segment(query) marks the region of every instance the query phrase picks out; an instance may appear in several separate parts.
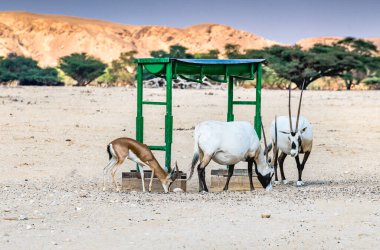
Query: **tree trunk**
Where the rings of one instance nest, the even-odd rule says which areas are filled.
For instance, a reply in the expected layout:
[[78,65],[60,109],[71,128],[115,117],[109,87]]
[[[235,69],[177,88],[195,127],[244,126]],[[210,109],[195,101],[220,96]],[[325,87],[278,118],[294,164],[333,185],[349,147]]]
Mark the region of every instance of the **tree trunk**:
[[346,89],[347,90],[351,90],[352,84],[353,84],[352,80],[347,80],[345,81]]

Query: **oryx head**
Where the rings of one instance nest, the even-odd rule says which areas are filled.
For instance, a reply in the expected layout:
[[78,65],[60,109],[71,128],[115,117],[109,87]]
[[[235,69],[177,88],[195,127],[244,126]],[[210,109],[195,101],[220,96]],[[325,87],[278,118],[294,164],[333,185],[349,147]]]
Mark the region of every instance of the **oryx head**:
[[263,187],[268,191],[272,190],[272,187],[271,180],[274,174],[274,168],[271,162],[271,158],[268,155],[270,151],[272,148],[272,143],[268,146],[267,144],[264,127],[261,121],[262,133],[263,131],[263,136],[265,147],[264,153],[265,157],[265,162],[264,166],[259,169],[258,168],[256,163],[255,167],[255,171],[257,175],[258,179]]
[[[296,126],[294,131],[293,128],[292,124],[291,107],[291,84],[289,84],[289,100],[288,104],[289,112],[289,125],[290,127],[289,132],[285,131],[279,131],[279,132],[287,135],[289,142],[290,148],[290,155],[293,157],[297,156],[301,150],[302,139],[302,135],[305,131],[308,128],[306,127],[299,128],[299,124],[301,105],[303,92],[304,88],[305,81],[304,79],[302,86],[301,93],[299,101],[298,111],[296,121]],[[275,120],[275,131],[277,134],[277,117]],[[277,137],[276,135],[276,139],[277,141]]]
[[173,182],[177,179],[179,175],[179,171],[178,166],[176,161],[175,164],[175,168],[172,168],[172,169],[168,174],[166,178],[166,179],[163,184],[162,184],[165,191],[165,192],[169,192],[169,189]]

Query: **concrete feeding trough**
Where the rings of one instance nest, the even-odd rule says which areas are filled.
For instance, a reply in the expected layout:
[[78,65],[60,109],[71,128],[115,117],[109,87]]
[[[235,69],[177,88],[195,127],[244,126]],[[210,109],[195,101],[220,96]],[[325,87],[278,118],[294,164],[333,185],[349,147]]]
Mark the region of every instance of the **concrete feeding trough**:
[[[137,191],[141,192],[142,190],[141,176],[140,173],[135,170],[131,170],[130,172],[122,172],[122,189],[125,191]],[[169,191],[173,191],[175,188],[179,188],[186,192],[187,174],[182,172],[183,171],[179,171],[179,176],[171,186]],[[153,177],[152,188],[152,192],[164,192],[164,190],[160,181],[157,177]],[[150,180],[150,179],[152,172],[149,170],[144,170],[144,177],[145,187],[146,191],[148,191]]]
[[[250,191],[250,187],[248,175],[248,170],[246,169],[234,169],[234,171],[233,175],[230,180],[228,190],[231,191]],[[218,192],[223,191],[228,175],[228,170],[226,169],[220,169],[216,170],[211,170],[211,182],[210,191],[214,192]],[[255,189],[261,189],[263,188],[258,179],[256,173],[253,173],[253,184]]]

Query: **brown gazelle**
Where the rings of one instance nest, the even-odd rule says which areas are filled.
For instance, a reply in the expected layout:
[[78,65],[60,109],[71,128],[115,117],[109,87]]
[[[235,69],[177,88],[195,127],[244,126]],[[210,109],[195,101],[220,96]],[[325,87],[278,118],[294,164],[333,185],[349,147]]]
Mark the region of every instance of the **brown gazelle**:
[[103,171],[103,190],[105,190],[105,177],[107,172],[111,170],[112,179],[117,191],[120,191],[117,183],[115,179],[115,173],[118,167],[123,163],[126,158],[138,164],[142,182],[143,192],[145,192],[144,176],[144,172],[143,168],[144,166],[148,167],[152,170],[152,174],[150,180],[149,188],[149,192],[151,191],[153,176],[156,175],[161,182],[165,192],[167,193],[172,182],[177,178],[179,170],[177,164],[170,173],[167,173],[160,165],[147,145],[140,143],[133,139],[124,137],[116,139],[109,143],[107,147],[107,151],[109,155],[109,162]]

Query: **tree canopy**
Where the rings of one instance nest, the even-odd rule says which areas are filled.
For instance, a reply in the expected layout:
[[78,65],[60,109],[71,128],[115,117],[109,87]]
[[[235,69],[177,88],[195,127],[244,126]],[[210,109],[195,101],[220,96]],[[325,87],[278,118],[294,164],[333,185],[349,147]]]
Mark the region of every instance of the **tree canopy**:
[[37,61],[33,60],[32,58],[28,58],[23,56],[19,56],[11,52],[7,57],[0,60],[0,82],[20,81],[19,82],[20,85],[61,85],[58,77],[58,73],[56,69],[52,68],[43,68],[39,67]]
[[85,86],[87,85],[103,74],[105,70],[107,65],[95,58],[84,53],[74,53],[70,55],[60,58],[59,63],[59,67],[64,73],[72,78],[77,81],[77,86]]
[[159,58],[167,57],[172,58],[188,58],[188,59],[193,58],[195,57],[191,54],[186,52],[188,49],[185,47],[178,44],[177,44],[169,47],[169,52],[167,52],[163,50],[151,51],[150,54],[152,57]]

